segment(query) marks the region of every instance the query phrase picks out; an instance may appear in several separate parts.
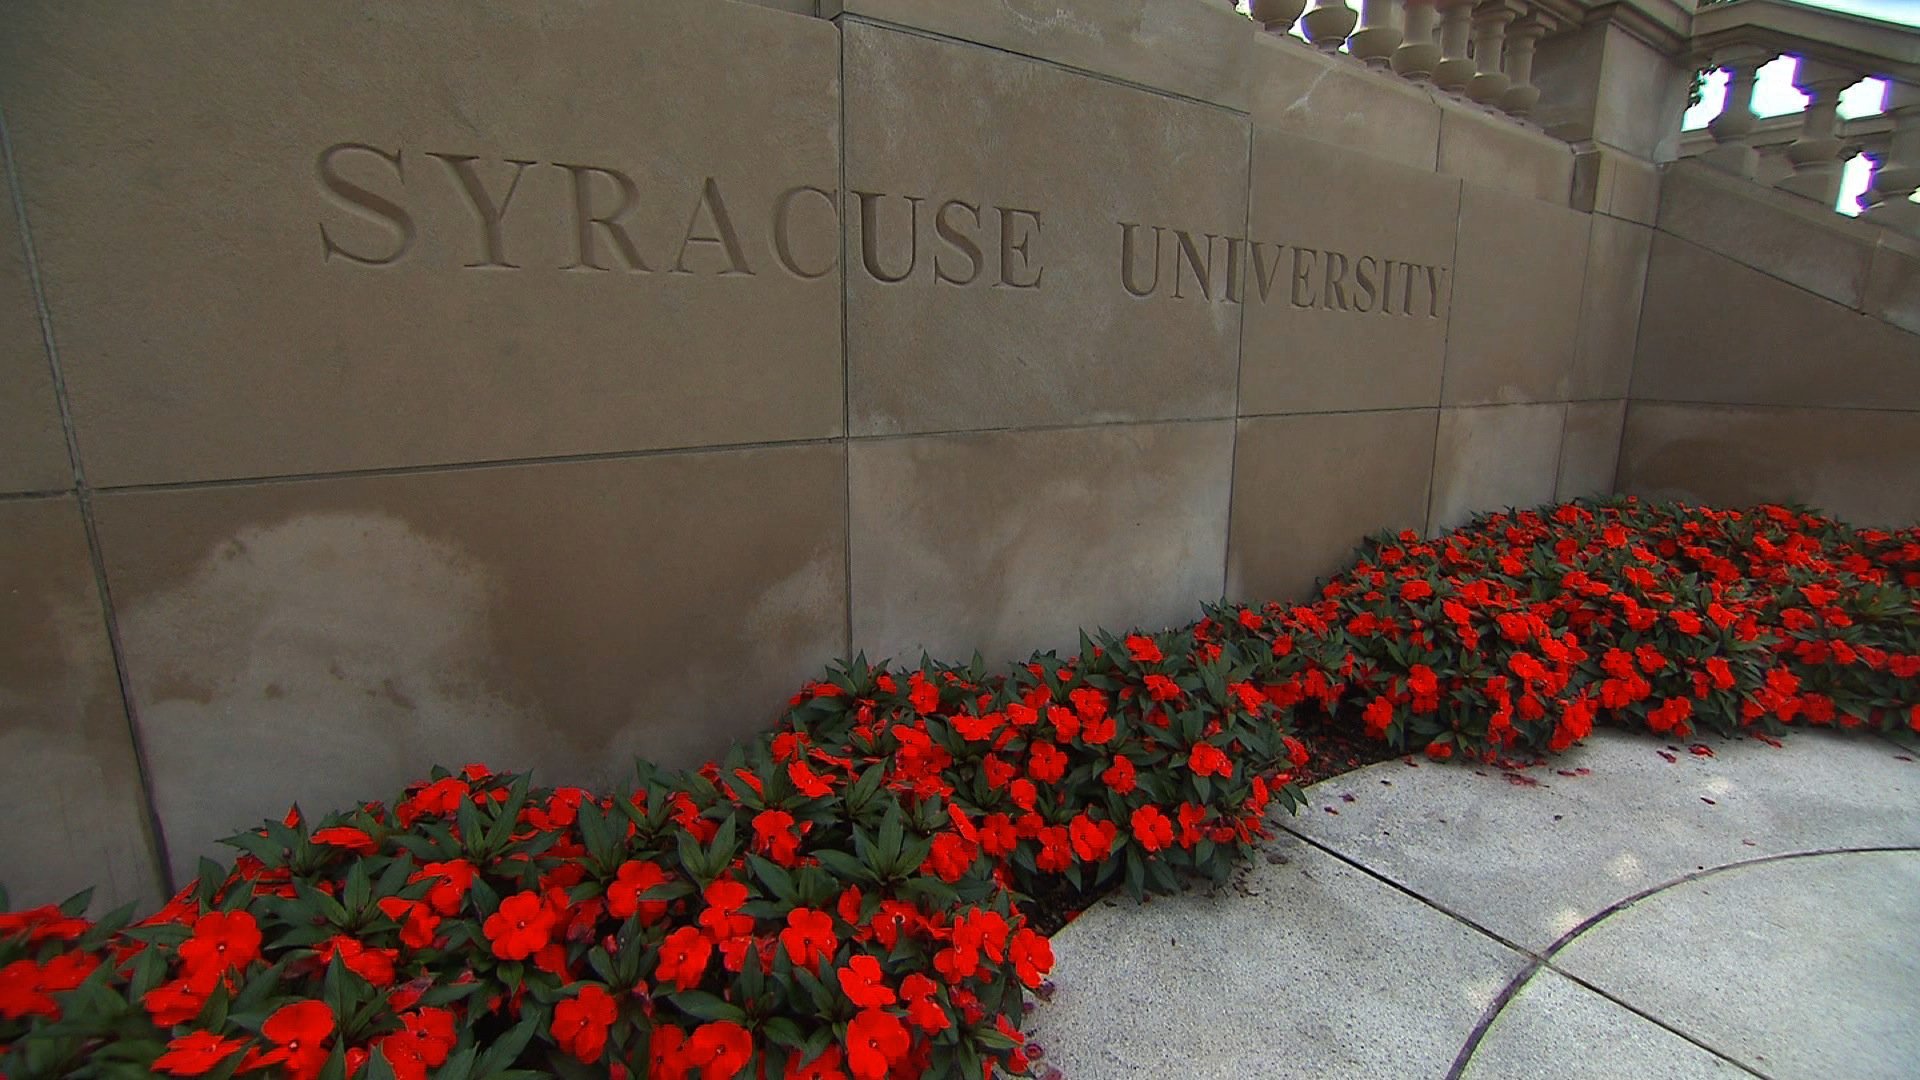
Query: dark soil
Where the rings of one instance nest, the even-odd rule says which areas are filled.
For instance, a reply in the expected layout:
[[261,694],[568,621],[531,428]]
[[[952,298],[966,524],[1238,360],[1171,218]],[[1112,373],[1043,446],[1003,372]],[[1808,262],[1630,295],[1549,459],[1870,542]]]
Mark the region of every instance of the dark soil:
[[[1391,749],[1383,742],[1365,738],[1357,718],[1331,720],[1321,715],[1303,716],[1296,714],[1294,735],[1306,745],[1310,755],[1308,764],[1294,772],[1295,782],[1304,787],[1369,765],[1408,756]],[[1063,878],[1054,878],[1050,887],[1035,895],[1025,909],[1031,925],[1040,933],[1051,936],[1113,890],[1105,889],[1090,894],[1075,889]]]

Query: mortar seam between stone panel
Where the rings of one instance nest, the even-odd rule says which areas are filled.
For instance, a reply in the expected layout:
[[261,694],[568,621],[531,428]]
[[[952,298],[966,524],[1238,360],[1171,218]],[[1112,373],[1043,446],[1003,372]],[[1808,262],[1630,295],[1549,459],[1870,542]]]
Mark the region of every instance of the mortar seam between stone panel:
[[43,500],[68,496],[74,493],[72,489],[31,489],[33,490],[0,492],[0,502]]
[[853,654],[854,600],[854,569],[852,529],[852,505],[853,501],[850,342],[850,285],[847,216],[849,137],[847,123],[847,107],[846,36],[838,22],[833,22],[838,48],[839,72],[838,147],[840,220],[840,331],[843,407],[841,436],[843,456],[843,490],[844,655],[851,659]]
[[[1785,285],[1821,302],[1829,304],[1843,312],[1885,327],[1908,337],[1920,339],[1920,334],[1822,294],[1734,256],[1707,246],[1688,237],[1656,225],[1655,231],[1707,254],[1727,261],[1737,266],[1775,282]],[[1652,252],[1650,247],[1649,258],[1649,271],[1651,268]]]
[[[1230,586],[1233,549],[1233,526],[1237,484],[1238,445],[1247,335],[1246,305],[1241,304],[1237,313],[1238,323],[1233,414],[1230,429],[1226,518],[1223,534],[1223,552],[1221,586],[1222,600],[1227,599]],[[1252,237],[1251,216],[1254,194],[1254,170],[1256,127],[1249,116],[1248,120],[1245,198],[1242,235]],[[1230,295],[1236,283],[1230,280],[1227,286]]]
[[122,703],[122,712],[145,813],[155,877],[164,897],[173,895],[175,884],[167,842],[155,795],[150,764],[139,726],[125,652],[105,566],[104,554],[87,482],[50,311],[19,178],[10,131],[4,111],[0,109],[0,156],[20,237],[20,247],[60,417],[74,483],[73,493],[79,510],[107,642]]
[[1465,206],[1465,181],[1456,178],[1456,207],[1453,249],[1454,282],[1450,292],[1446,328],[1442,338],[1441,365],[1441,378],[1435,405],[1435,426],[1428,472],[1429,478],[1423,533],[1430,536],[1434,534],[1434,504],[1438,478],[1440,436],[1447,406],[1445,392],[1447,377],[1451,364],[1451,345],[1452,315],[1457,306],[1461,259],[1460,243]]
[[1137,82],[1107,73],[1086,69],[1057,60],[997,45],[993,45],[894,22],[868,15],[844,12],[830,20],[836,23],[851,22],[906,34],[924,39],[981,49],[1044,64],[1059,70],[1162,97],[1222,111],[1237,116],[1251,118],[1250,109],[1237,109],[1231,106],[1163,88]]
[[1662,397],[1640,397],[1629,399],[1634,404],[1670,405],[1722,409],[1755,409],[1832,412],[1848,413],[1853,412],[1910,415],[1920,414],[1920,407],[1910,408],[1897,408],[1891,407],[1788,404],[1732,401],[1718,401]]

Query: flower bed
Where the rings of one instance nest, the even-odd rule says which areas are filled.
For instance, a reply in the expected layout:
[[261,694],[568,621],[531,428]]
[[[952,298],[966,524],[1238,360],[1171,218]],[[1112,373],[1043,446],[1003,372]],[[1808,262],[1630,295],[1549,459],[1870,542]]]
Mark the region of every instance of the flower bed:
[[200,878],[150,918],[82,919],[86,900],[0,916],[0,1077],[275,1074],[311,1078],[974,1076],[1028,1070],[1017,1022],[1053,962],[1047,940],[1029,925],[1028,897],[1125,889],[1135,896],[1225,877],[1259,837],[1270,805],[1299,806],[1291,772],[1306,761],[1289,723],[1303,712],[1350,723],[1397,749],[1488,757],[1563,750],[1603,721],[1687,738],[1693,731],[1778,733],[1790,723],[1920,729],[1920,532],[1870,533],[1776,506],[1736,513],[1622,502],[1492,516],[1437,540],[1380,536],[1309,605],[1221,606],[1184,630],[1084,638],[1075,659],[1044,654],[1000,672],[936,663],[899,671],[856,661],[801,689],[772,733],[693,773],[642,772],[633,791],[607,797],[471,767],[414,785],[390,810],[376,803],[313,821],[296,813],[229,841],[243,852],[231,868],[203,862]]

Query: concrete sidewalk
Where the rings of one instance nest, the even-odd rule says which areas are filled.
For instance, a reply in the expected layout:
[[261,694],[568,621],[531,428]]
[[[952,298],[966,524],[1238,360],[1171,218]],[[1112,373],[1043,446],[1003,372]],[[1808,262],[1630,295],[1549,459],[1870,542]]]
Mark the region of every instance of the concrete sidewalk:
[[1033,1038],[1068,1080],[1144,1078],[1765,1077],[1780,1080],[1920,1077],[1920,747],[1914,740],[1800,731],[1778,748],[1756,740],[1703,743],[1713,756],[1644,736],[1601,730],[1587,745],[1519,775],[1459,765],[1390,761],[1315,785],[1300,816],[1274,818],[1281,832],[1229,888],[1137,905],[1123,898],[1100,903],[1055,937],[1057,995],[1034,1015]]

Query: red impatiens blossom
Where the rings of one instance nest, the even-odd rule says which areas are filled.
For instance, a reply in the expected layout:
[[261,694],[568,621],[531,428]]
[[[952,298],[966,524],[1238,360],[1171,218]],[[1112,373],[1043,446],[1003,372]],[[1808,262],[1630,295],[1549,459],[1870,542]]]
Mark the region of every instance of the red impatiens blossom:
[[615,880],[608,885],[606,894],[607,912],[615,918],[626,919],[638,914],[643,923],[651,925],[665,916],[669,904],[661,900],[641,900],[640,896],[655,887],[669,883],[672,878],[658,865],[648,861],[630,860],[618,867]]
[[94,926],[89,920],[67,915],[54,905],[42,905],[34,908],[16,912],[0,912],[0,938],[10,937],[27,930],[27,943],[35,945],[48,940],[71,941],[87,933]]
[[927,680],[923,673],[916,671],[909,675],[909,701],[916,712],[922,715],[931,714],[937,710],[939,703],[939,689]]
[[1084,862],[1098,862],[1107,858],[1118,830],[1112,821],[1096,821],[1083,812],[1072,819],[1069,826],[1070,841],[1076,855]]
[[865,1008],[849,1023],[846,1038],[846,1060],[850,1075],[858,1080],[886,1080],[894,1063],[906,1056],[911,1046],[911,1036],[897,1016],[877,1008]]
[[444,1065],[458,1041],[453,1013],[445,1008],[429,1007],[403,1013],[400,1017],[402,1029],[382,1037],[377,1044],[382,1056],[393,1070],[397,1080],[427,1080],[430,1070]]
[[1449,760],[1453,755],[1454,750],[1451,744],[1436,741],[1428,744],[1425,750],[1426,756],[1433,761],[1442,762]]
[[618,1007],[613,997],[600,985],[584,983],[576,995],[555,1003],[550,1030],[562,1050],[584,1064],[591,1065],[599,1061],[605,1051],[609,1030],[618,1015]]
[[713,948],[712,940],[696,927],[682,927],[669,934],[661,945],[659,961],[654,976],[658,983],[671,983],[682,992],[690,990],[699,984],[706,970]]
[[325,1003],[317,1001],[299,1001],[281,1007],[269,1016],[261,1028],[261,1034],[275,1046],[271,1051],[250,1054],[241,1071],[274,1064],[280,1065],[290,1080],[314,1080],[325,1065],[328,1054],[326,1043],[336,1026],[335,1016]]
[[[141,1000],[142,1008],[148,1012],[154,1024],[164,1028],[176,1026],[192,1019],[201,1012],[219,981],[218,973],[209,973],[203,976],[192,978],[186,977],[160,984],[149,991]],[[0,972],[0,1015],[4,1015],[4,972]]]
[[510,961],[524,960],[549,944],[557,917],[537,892],[523,891],[503,900],[494,914],[486,919],[482,928],[494,955]]
[[808,798],[824,798],[832,792],[833,785],[830,779],[816,774],[804,760],[796,760],[788,765],[788,776],[798,792]]
[[933,838],[926,864],[939,878],[951,884],[960,881],[972,868],[979,854],[978,844],[955,833],[943,832]]
[[1173,843],[1172,822],[1158,806],[1148,804],[1133,810],[1130,821],[1132,834],[1147,852],[1158,852]]
[[847,1080],[847,1075],[842,1067],[842,1052],[838,1045],[830,1045],[815,1058],[803,1062],[798,1055],[790,1058],[781,1080]]
[[1192,749],[1188,759],[1189,768],[1198,776],[1218,776],[1224,778],[1232,776],[1233,766],[1230,758],[1216,746],[1205,742],[1196,744]]
[[703,1024],[692,1033],[681,1050],[679,1061],[690,1077],[696,1069],[700,1080],[734,1080],[749,1063],[753,1050],[753,1038],[746,1029],[735,1023],[721,1021]]
[[410,949],[423,949],[431,947],[435,942],[441,917],[426,902],[393,897],[382,897],[376,904],[379,910],[389,918],[400,924],[400,935],[402,943]]
[[796,966],[812,970],[816,969],[821,959],[831,957],[838,948],[838,940],[832,916],[826,912],[797,906],[787,913],[787,925],[779,934],[780,941],[790,959]]
[[1433,598],[1434,590],[1428,581],[1418,579],[1404,581],[1399,587],[1398,592],[1402,599],[1411,602],[1424,601]]
[[1374,697],[1363,710],[1362,717],[1365,730],[1369,737],[1383,740],[1394,718],[1394,709],[1392,701],[1384,697]]
[[1149,697],[1156,702],[1163,702],[1178,699],[1181,694],[1180,688],[1171,678],[1157,673],[1147,675],[1144,680]]
[[708,885],[703,892],[703,899],[708,906],[698,915],[698,922],[717,943],[752,933],[754,922],[753,917],[739,914],[739,909],[748,901],[749,893],[745,886],[732,880],[720,879]]
[[896,994],[886,984],[879,960],[872,955],[862,954],[852,957],[846,965],[838,969],[837,975],[839,986],[853,1004],[861,1008],[876,1008],[893,1005],[897,1000]]
[[1137,773],[1132,761],[1124,756],[1116,756],[1109,768],[1101,772],[1100,777],[1103,783],[1117,794],[1126,795],[1135,790]]
[[310,838],[313,843],[325,846],[339,847],[358,855],[371,855],[378,849],[371,836],[363,830],[349,826],[335,826],[316,831]]
[[471,789],[468,781],[457,776],[444,778],[423,787],[396,806],[395,815],[403,827],[411,827],[419,818],[427,816],[452,817],[469,797]]
[[1055,959],[1048,939],[1028,928],[1022,927],[1013,937],[1009,947],[1009,959],[1014,963],[1016,978],[1028,988],[1038,988],[1045,977],[1052,970]]
[[754,836],[753,849],[785,868],[796,864],[801,838],[795,830],[795,820],[792,814],[779,810],[765,810],[755,815],[752,821]]
[[912,1025],[929,1034],[934,1034],[952,1027],[952,1020],[947,1012],[935,999],[939,987],[933,980],[917,972],[908,974],[902,982],[900,992],[902,1000],[907,1007],[907,1019]]
[[1288,758],[1292,767],[1297,769],[1306,766],[1310,759],[1310,754],[1305,745],[1299,740],[1290,735],[1283,737],[1283,743],[1288,753]]
[[1126,637],[1123,644],[1129,656],[1136,662],[1144,664],[1156,664],[1163,661],[1164,657],[1158,645],[1151,637],[1135,634]]
[[1068,763],[1068,757],[1051,743],[1034,743],[1028,768],[1028,773],[1035,781],[1047,783],[1056,783],[1063,777]]
[[227,1037],[208,1031],[198,1031],[170,1039],[165,1051],[151,1063],[151,1068],[156,1072],[173,1076],[192,1077],[201,1076],[217,1067],[229,1057],[248,1046],[247,1039]]
[[0,1019],[17,1020],[32,1016],[41,1016],[51,1019],[58,1019],[60,1015],[59,1005],[42,984],[42,967],[32,960],[21,959],[0,967]]
[[426,863],[409,877],[409,883],[430,879],[435,883],[428,891],[426,899],[435,911],[444,916],[458,914],[477,874],[476,868],[464,859],[443,861]]
[[336,935],[316,946],[320,961],[327,964],[337,955],[345,968],[377,988],[385,988],[394,982],[398,951],[390,948],[373,948],[348,935]]

